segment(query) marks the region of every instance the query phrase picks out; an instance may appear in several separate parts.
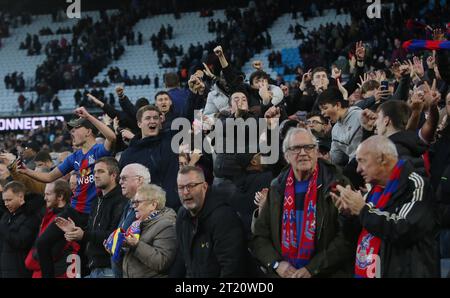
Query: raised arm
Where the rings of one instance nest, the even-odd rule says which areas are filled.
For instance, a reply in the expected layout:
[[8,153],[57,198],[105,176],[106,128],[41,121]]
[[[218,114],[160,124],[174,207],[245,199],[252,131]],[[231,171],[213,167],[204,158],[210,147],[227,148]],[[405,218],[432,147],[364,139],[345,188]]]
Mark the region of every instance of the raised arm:
[[58,168],[54,168],[51,172],[47,173],[35,171],[31,170],[24,165],[20,160],[17,165],[17,171],[18,173],[23,174],[36,180],[42,183],[50,183],[62,177],[63,175],[59,169]]
[[136,119],[136,115],[137,111],[135,106],[133,105],[129,99],[124,93],[124,88],[121,86],[117,86],[115,89],[117,95],[119,99],[119,103],[123,111],[132,119]]
[[116,136],[113,130],[112,130],[106,125],[94,116],[87,112],[87,111],[84,107],[80,107],[75,110],[75,114],[80,117],[86,119],[92,123],[106,139],[105,143],[104,144],[105,148],[107,151],[111,151],[112,147],[116,140]]

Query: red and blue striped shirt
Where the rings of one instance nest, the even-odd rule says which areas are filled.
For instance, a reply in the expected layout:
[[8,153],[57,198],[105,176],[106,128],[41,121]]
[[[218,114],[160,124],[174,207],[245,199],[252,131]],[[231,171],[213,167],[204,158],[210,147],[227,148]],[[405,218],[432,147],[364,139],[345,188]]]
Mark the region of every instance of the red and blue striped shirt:
[[77,175],[77,187],[74,195],[71,200],[71,207],[77,211],[85,214],[89,214],[91,210],[91,203],[97,196],[97,189],[94,180],[94,169],[95,163],[99,158],[112,155],[110,154],[112,153],[106,150],[103,144],[96,144],[85,154],[83,154],[82,150],[78,150],[66,158],[58,167],[58,168],[64,176],[74,170]]

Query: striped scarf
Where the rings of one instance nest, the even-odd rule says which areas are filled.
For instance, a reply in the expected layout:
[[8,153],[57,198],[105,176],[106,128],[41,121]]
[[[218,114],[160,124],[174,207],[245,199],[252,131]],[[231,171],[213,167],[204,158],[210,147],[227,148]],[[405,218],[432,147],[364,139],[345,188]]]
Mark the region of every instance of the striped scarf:
[[314,251],[314,239],[316,228],[316,214],[317,192],[317,180],[319,169],[319,165],[317,164],[308,186],[308,189],[305,195],[303,217],[300,239],[300,243],[297,242],[297,234],[295,196],[295,178],[292,166],[290,169],[287,180],[285,189],[282,222],[282,239],[281,243],[282,255],[285,260],[292,264],[303,264],[309,261]]
[[[379,256],[379,251],[381,244],[381,239],[371,234],[364,228],[363,229],[359,237],[356,254],[355,271],[355,277],[360,278],[371,278],[375,277],[374,270],[376,270],[376,262],[375,257]],[[368,203],[381,211],[385,208],[393,193],[397,191],[399,183],[399,179],[405,162],[404,160],[399,160],[393,170],[385,188],[384,189],[378,185],[374,186],[368,196]]]
[[429,50],[450,50],[450,41],[444,41],[424,40],[410,40],[403,43],[403,48],[408,51]]
[[[140,228],[141,220],[135,220],[126,231],[122,228],[118,228],[112,232],[106,241],[104,245],[106,250],[112,255],[112,260],[117,263],[119,263],[123,256],[123,245],[127,236],[133,235],[135,238],[140,239],[141,230]],[[160,211],[155,211],[144,220],[151,220],[157,217],[160,213]]]

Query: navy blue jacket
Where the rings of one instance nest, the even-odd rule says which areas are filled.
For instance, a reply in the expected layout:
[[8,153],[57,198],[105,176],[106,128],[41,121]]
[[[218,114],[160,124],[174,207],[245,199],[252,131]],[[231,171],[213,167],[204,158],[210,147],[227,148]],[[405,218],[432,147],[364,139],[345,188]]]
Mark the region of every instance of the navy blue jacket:
[[167,202],[167,206],[175,210],[178,210],[180,203],[177,190],[177,175],[179,168],[178,159],[178,155],[174,153],[171,147],[172,131],[163,131],[157,136],[140,139],[134,138],[130,143],[129,147],[122,153],[119,165],[121,169],[127,165],[133,163],[138,163],[144,165],[149,169],[151,176],[151,183],[161,186],[166,192]]

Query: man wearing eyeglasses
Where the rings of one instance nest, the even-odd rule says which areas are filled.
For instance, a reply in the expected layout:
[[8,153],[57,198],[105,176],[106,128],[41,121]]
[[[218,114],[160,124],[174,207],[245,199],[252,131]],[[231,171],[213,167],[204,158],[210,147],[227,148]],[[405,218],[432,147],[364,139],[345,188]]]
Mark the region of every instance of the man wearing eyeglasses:
[[186,277],[199,278],[218,278],[241,277],[245,276],[247,247],[245,241],[245,235],[243,225],[234,210],[224,202],[221,195],[209,187],[202,170],[192,166],[186,166],[179,171],[177,179],[179,196],[182,206],[178,213],[176,226],[179,251],[184,261],[186,272]]
[[320,157],[324,159],[330,160],[329,152],[331,147],[331,126],[328,120],[324,116],[319,113],[311,112],[313,113],[308,114],[306,124],[313,134],[318,140]]
[[314,277],[351,276],[351,268],[354,245],[344,237],[338,219],[339,214],[330,197],[330,193],[336,183],[347,185],[347,180],[334,165],[318,158],[318,147],[316,139],[310,131],[303,128],[291,128],[283,142],[283,153],[290,166],[272,181],[267,200],[259,215],[254,222],[253,240],[251,245],[254,255],[265,268],[269,276],[278,276],[284,278],[307,278]]
[[[150,184],[151,180],[151,176],[149,170],[144,166],[135,162],[124,167],[121,172],[119,178],[119,183],[121,187],[122,191],[122,195],[126,197],[129,201],[125,205],[123,209],[122,214],[119,221],[118,227],[126,231],[130,226],[136,219],[135,206],[135,198],[138,188],[145,184]],[[122,278],[123,273],[122,270],[122,263],[119,264],[112,260],[111,261],[112,268],[115,278]]]

